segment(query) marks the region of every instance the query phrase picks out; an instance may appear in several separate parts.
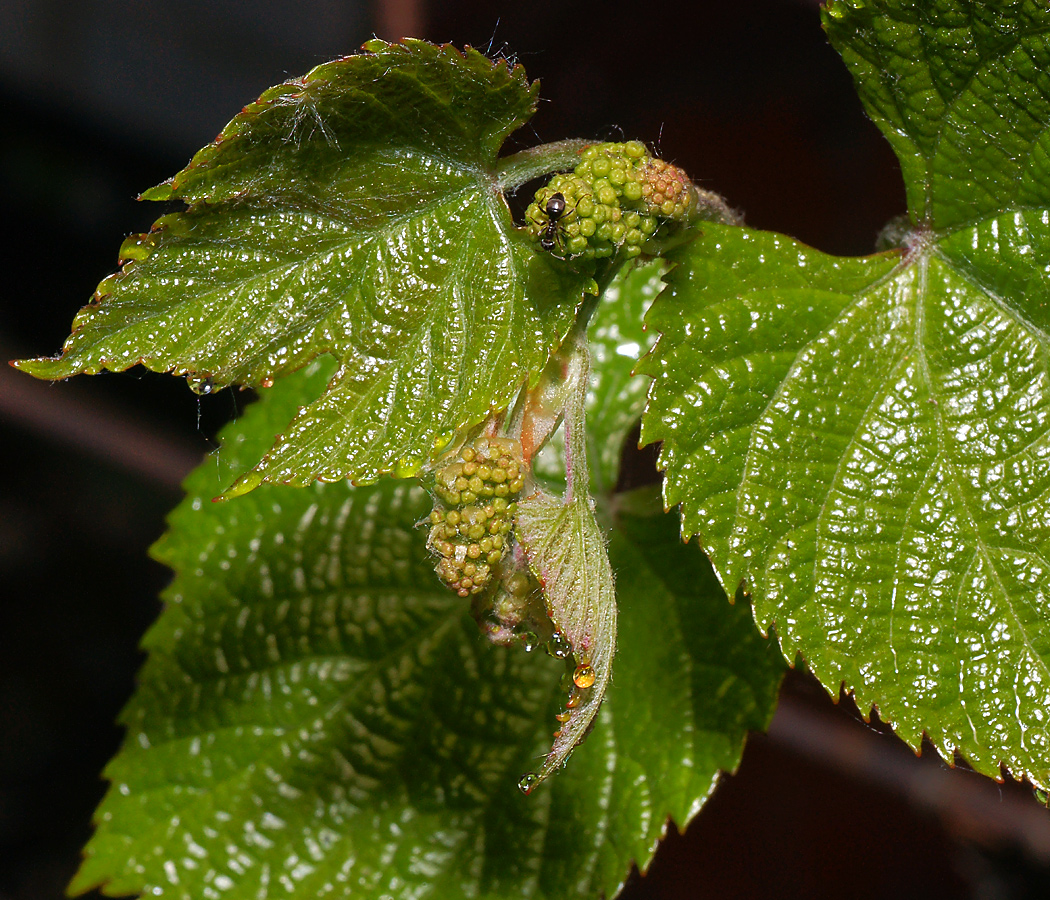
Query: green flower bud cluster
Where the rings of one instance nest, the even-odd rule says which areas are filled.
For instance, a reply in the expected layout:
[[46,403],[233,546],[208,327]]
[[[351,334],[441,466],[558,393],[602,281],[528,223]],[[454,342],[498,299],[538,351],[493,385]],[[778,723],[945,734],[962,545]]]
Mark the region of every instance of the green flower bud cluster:
[[493,593],[475,598],[475,605],[472,612],[482,632],[490,642],[500,645],[508,645],[531,638],[535,644],[536,622],[549,624],[545,609],[542,589],[538,581],[530,573],[525,562],[522,569],[504,561],[502,578]]
[[516,506],[514,501],[524,486],[524,469],[520,442],[505,438],[484,438],[461,450],[458,460],[437,471],[435,486],[437,501],[429,519],[431,526],[428,545],[439,557],[435,570],[444,583],[463,597],[481,593],[491,584],[494,570],[507,551]]
[[696,205],[696,191],[683,170],[652,156],[639,141],[603,143],[586,147],[573,173],[555,175],[547,185],[537,191],[525,214],[527,231],[544,248],[566,258],[607,258],[622,250],[627,258],[639,255],[644,242],[663,222],[684,220]]
[[696,204],[696,194],[695,189],[685,172],[680,168],[661,159],[651,158],[643,165],[642,200],[644,206],[654,214],[672,220],[682,220]]

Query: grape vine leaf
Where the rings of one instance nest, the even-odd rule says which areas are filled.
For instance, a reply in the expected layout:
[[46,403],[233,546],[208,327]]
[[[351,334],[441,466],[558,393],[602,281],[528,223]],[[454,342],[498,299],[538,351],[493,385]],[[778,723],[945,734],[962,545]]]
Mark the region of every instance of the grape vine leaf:
[[[557,495],[541,488],[517,501],[516,534],[534,574],[543,586],[546,610],[558,633],[567,640],[573,651],[570,666],[589,666],[594,683],[575,694],[574,703],[563,711],[569,718],[556,730],[551,748],[537,772],[529,774],[524,785],[531,791],[562,766],[594,725],[610,680],[616,650],[617,616],[614,585],[603,532],[590,496],[610,497],[616,484],[625,442],[641,416],[648,380],[632,373],[641,351],[653,342],[644,329],[644,312],[661,288],[665,265],[659,260],[624,265],[602,295],[595,322],[588,332],[588,361],[562,348],[549,364],[562,386],[548,398],[559,398],[566,421],[534,460],[534,475]],[[567,482],[565,435],[570,426],[577,431],[577,453],[587,458],[574,464],[575,478],[588,481],[590,492],[571,491]],[[584,397],[577,396],[581,382],[586,385]]]
[[368,481],[383,473],[415,474],[460,430],[506,406],[524,382],[535,378],[568,330],[589,280],[536,249],[513,222],[500,189],[497,154],[506,137],[533,114],[537,90],[520,69],[477,53],[410,40],[399,46],[374,41],[360,54],[320,65],[305,76],[271,88],[246,108],[174,178],[142,195],[149,200],[183,199],[189,208],[160,218],[149,234],[130,237],[121,249],[122,269],[101,283],[92,303],[80,311],[60,357],[20,362],[22,369],[45,379],[135,366],[187,375],[199,391],[234,383],[264,387],[323,353],[340,363],[332,381],[276,431],[285,433],[231,492],[236,495],[266,481],[305,485],[316,479]]
[[563,711],[569,718],[557,728],[551,748],[529,785],[537,784],[559,770],[595,724],[611,678],[617,638],[617,609],[613,575],[604,538],[587,494],[578,492],[565,499],[540,491],[519,500],[516,521],[516,534],[529,559],[530,566],[542,585],[548,614],[560,634],[567,639],[573,650],[573,663],[591,671],[591,683],[574,696],[578,704]]
[[[633,862],[646,866],[668,817],[683,825],[699,809],[721,771],[735,768],[746,730],[767,725],[783,666],[779,653],[753,629],[747,604],[728,605],[700,548],[681,544],[676,518],[661,514],[657,495],[617,497],[617,524],[610,541],[623,625],[615,678],[596,729],[558,776],[525,798],[515,783],[546,751],[562,700],[561,661],[484,642],[463,601],[439,585],[424,545],[429,496],[413,482],[384,480],[370,487],[318,483],[303,490],[269,484],[230,504],[208,503],[225,474],[211,460],[196,471],[154,555],[177,570],[164,613],[143,641],[149,654],[136,695],[120,717],[128,732],[122,750],[105,771],[112,784],[96,815],[97,829],[71,889],[185,898],[460,896],[549,898],[614,896]],[[264,448],[273,428],[328,377],[319,360],[280,382],[224,433],[223,465],[236,468]]]
[[845,682],[862,704],[875,703],[901,736],[917,747],[925,730],[948,759],[959,749],[979,771],[998,776],[1000,764],[1044,787],[1050,786],[1050,265],[1050,42],[1050,10],[1031,3],[958,4],[939,0],[832,1],[823,14],[829,35],[851,69],[867,109],[894,146],[906,180],[910,225],[900,249],[863,259],[836,259],[774,234],[706,225],[696,242],[676,252],[667,290],[654,304],[648,322],[663,333],[643,369],[655,379],[642,427],[645,441],[662,440],[666,503],[681,503],[685,533],[699,533],[729,591],[743,581],[753,593],[755,616],[761,628],[775,627],[786,657],[801,654],[829,690]]

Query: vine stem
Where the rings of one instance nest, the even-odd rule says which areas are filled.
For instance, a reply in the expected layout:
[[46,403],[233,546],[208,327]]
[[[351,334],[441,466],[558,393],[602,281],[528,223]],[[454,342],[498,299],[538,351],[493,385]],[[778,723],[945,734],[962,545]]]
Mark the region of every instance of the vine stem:
[[585,294],[584,298],[577,313],[573,326],[566,339],[566,344],[571,340],[586,342],[586,335],[590,322],[601,303],[609,286],[625,265],[623,258],[617,255],[608,261],[607,265],[601,268],[595,277],[596,290],[594,294]]
[[590,354],[585,340],[577,340],[567,366],[566,381],[573,386],[564,402],[563,421],[565,444],[566,489],[564,503],[574,502],[576,485],[580,485],[583,493],[589,495],[589,471],[586,441],[586,399],[589,386],[590,370]]
[[579,162],[579,155],[582,150],[597,142],[589,139],[570,139],[545,144],[530,148],[499,160],[496,171],[498,184],[502,191],[513,191],[530,181],[545,175],[574,168]]
[[573,327],[565,342],[573,347],[566,374],[566,381],[572,384],[573,388],[566,399],[563,414],[565,442],[566,486],[565,503],[571,503],[575,498],[575,485],[580,484],[585,495],[589,495],[590,484],[586,434],[586,400],[590,382],[590,353],[587,341],[587,333],[590,322],[601,303],[606,290],[623,267],[623,263],[614,258],[596,276],[597,293],[586,295],[577,314]]

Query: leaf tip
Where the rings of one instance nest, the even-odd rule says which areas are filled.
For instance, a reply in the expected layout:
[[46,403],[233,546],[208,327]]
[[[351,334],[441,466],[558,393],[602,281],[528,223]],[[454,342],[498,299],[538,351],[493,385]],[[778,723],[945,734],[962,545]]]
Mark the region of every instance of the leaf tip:
[[240,477],[233,485],[217,497],[213,498],[213,502],[222,502],[242,496],[252,491],[261,485],[265,479],[258,471],[253,470]]
[[362,44],[362,50],[371,53],[378,53],[392,46],[389,42],[379,38],[372,38]]
[[144,191],[138,196],[138,200],[161,201],[170,200],[174,193],[174,187],[171,179],[170,179],[159,184]]
[[50,380],[57,380],[65,378],[74,373],[65,371],[61,364],[64,358],[60,355],[56,357],[45,357],[10,360],[9,365],[18,370],[39,379]]
[[91,891],[98,891],[103,894],[110,893],[106,890],[108,882],[107,877],[94,871],[95,855],[90,848],[85,850],[79,869],[65,887],[64,893],[65,897],[72,898],[79,897]]

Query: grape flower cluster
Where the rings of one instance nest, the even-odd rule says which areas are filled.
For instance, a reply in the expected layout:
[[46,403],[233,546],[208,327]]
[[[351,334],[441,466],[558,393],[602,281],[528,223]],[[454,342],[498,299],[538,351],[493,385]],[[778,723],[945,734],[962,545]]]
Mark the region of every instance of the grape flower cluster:
[[512,439],[491,437],[481,439],[461,450],[456,461],[438,470],[435,481],[436,502],[429,518],[431,526],[428,545],[439,558],[435,570],[441,580],[461,597],[479,594],[491,584],[495,568],[506,554],[515,511],[515,499],[524,486],[524,469],[520,442]]
[[697,191],[683,170],[651,155],[640,141],[593,144],[582,151],[581,160],[572,173],[554,175],[548,184],[537,191],[525,214],[527,232],[545,248],[564,258],[608,258],[621,249],[628,258],[640,255],[643,243],[665,222],[679,222],[690,216],[699,203]]

